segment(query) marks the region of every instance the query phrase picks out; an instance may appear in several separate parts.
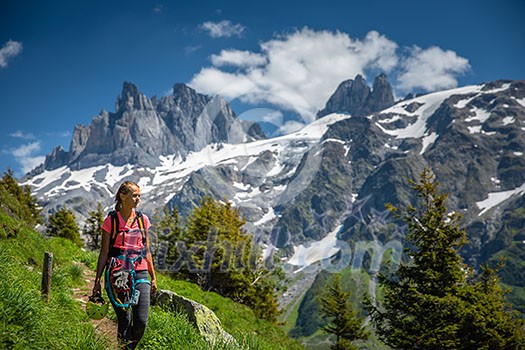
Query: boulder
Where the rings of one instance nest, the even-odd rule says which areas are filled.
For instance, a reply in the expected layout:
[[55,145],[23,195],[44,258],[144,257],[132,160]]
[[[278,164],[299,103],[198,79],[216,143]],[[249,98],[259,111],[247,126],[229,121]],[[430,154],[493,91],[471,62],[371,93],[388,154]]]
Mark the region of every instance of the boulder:
[[169,290],[159,290],[152,300],[152,304],[157,305],[164,309],[175,313],[182,312],[186,314],[190,323],[194,325],[202,336],[211,344],[231,344],[238,345],[234,338],[222,328],[220,321],[213,311],[205,306],[187,298],[181,296]]

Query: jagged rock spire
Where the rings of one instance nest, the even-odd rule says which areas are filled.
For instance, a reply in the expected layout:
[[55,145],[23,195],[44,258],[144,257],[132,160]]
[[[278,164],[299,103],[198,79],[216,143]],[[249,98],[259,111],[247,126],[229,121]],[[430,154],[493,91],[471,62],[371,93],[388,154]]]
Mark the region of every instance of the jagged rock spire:
[[151,101],[144,95],[140,92],[137,86],[129,82],[124,82],[123,87],[121,94],[117,99],[116,106],[116,113],[124,111],[153,109]]
[[381,74],[375,79],[372,91],[364,79],[361,75],[357,75],[354,80],[350,79],[342,82],[327,102],[325,108],[318,113],[318,119],[328,114],[335,113],[346,113],[355,116],[362,116],[377,112],[394,104],[394,99],[391,86],[389,83],[385,74]]

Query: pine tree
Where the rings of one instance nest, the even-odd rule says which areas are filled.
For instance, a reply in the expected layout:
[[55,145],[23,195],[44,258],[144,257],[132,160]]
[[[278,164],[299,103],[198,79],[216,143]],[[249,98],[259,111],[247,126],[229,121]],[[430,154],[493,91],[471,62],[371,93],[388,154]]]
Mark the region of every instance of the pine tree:
[[519,318],[517,311],[512,310],[511,306],[506,300],[505,296],[509,291],[502,288],[500,284],[500,279],[497,274],[504,265],[504,261],[501,260],[498,265],[492,268],[488,266],[481,266],[482,272],[476,282],[467,289],[464,297],[469,306],[466,310],[464,318],[459,332],[462,349],[525,349],[525,324],[523,320]]
[[[390,209],[407,223],[408,227],[406,255],[410,261],[402,263],[397,271],[391,277],[380,276],[379,280],[382,287],[383,295],[382,306],[369,306],[372,321],[381,340],[393,348],[402,349],[517,349],[509,344],[517,344],[523,337],[523,323],[516,318],[514,314],[507,312],[508,307],[494,271],[486,269],[478,283],[472,279],[473,271],[463,263],[458,251],[466,241],[466,232],[459,227],[460,216],[455,213],[449,214],[445,204],[447,196],[439,193],[430,170],[425,170],[421,175],[420,183],[411,182],[413,189],[417,191],[420,204],[419,208],[408,206],[404,211],[390,205]],[[496,314],[499,321],[493,322],[483,317]],[[496,346],[488,338],[503,339]]]
[[265,269],[260,262],[260,252],[252,243],[251,237],[242,228],[245,222],[241,217],[239,211],[228,202],[223,204],[208,197],[202,199],[200,207],[196,207],[186,220],[183,232],[184,244],[189,252],[192,252],[192,267],[188,263],[174,266],[179,274],[197,283],[202,289],[216,292],[252,308],[257,316],[274,322],[279,312],[275,294],[275,284],[271,277],[271,273]]
[[42,209],[38,204],[35,198],[32,196],[30,186],[20,186],[13,176],[13,171],[9,168],[0,180],[0,187],[12,196],[18,201],[19,205],[9,206],[9,203],[2,203],[8,198],[2,198],[0,205],[10,207],[8,211],[14,211],[12,214],[21,220],[33,225],[35,225],[43,222],[41,213]]
[[88,212],[88,216],[83,232],[85,235],[89,237],[88,245],[90,249],[94,250],[98,250],[100,248],[102,231],[102,227],[104,220],[104,216],[102,204],[98,202],[96,211],[92,211]]
[[177,207],[174,207],[170,213],[168,206],[164,206],[162,213],[162,216],[157,213],[157,232],[155,245],[153,253],[154,257],[157,262],[157,267],[162,269],[167,268],[177,261],[178,255],[176,243],[183,239],[183,229],[181,223],[181,219]]
[[49,236],[62,237],[68,239],[72,241],[79,246],[84,246],[80,238],[79,229],[76,223],[75,218],[71,210],[64,208],[60,208],[54,213],[49,217],[49,221],[47,227],[47,233]]
[[330,348],[334,350],[346,350],[357,349],[357,347],[352,345],[352,341],[361,339],[365,341],[368,337],[368,333],[364,330],[363,324],[363,320],[358,317],[356,311],[354,311],[350,303],[349,299],[351,295],[351,291],[345,292],[342,288],[339,274],[335,274],[333,280],[326,293],[319,298],[320,308],[324,318],[328,322],[322,328],[325,332],[336,335],[336,343]]

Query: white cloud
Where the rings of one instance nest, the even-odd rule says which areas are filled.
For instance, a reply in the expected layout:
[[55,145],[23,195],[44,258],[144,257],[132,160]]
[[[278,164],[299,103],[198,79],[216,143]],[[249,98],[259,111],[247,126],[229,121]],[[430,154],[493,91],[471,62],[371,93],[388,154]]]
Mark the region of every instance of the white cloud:
[[24,144],[10,151],[20,165],[21,170],[24,174],[32,170],[36,167],[41,164],[45,161],[45,156],[34,155],[41,150],[41,144],[39,141],[37,141],[26,144]]
[[273,124],[278,127],[283,124],[284,116],[282,112],[278,110],[267,108],[251,108],[244,112],[238,116],[240,119],[254,121],[262,121]]
[[224,72],[215,68],[203,68],[198,74],[194,76],[190,84],[198,90],[205,93],[212,94],[219,94],[227,98],[232,98],[237,97],[250,91],[255,89],[256,85],[252,82],[250,78],[242,73],[234,73]]
[[369,32],[363,39],[351,38],[347,33],[327,30],[317,31],[307,28],[279,35],[265,42],[260,42],[258,52],[230,49],[211,56],[212,66],[204,68],[193,77],[189,84],[199,92],[211,95],[219,94],[230,100],[238,98],[247,103],[269,102],[286,109],[299,113],[306,122],[313,121],[318,110],[322,109],[328,99],[343,80],[352,79],[358,74],[365,76],[370,72],[384,72],[390,75],[390,81],[399,81],[399,88],[404,90],[418,87],[429,91],[442,88],[453,87],[457,84],[456,77],[468,69],[468,61],[452,51],[447,51],[434,47],[425,50],[417,48],[399,50],[398,44],[376,31]]
[[33,157],[27,157],[23,159],[19,160],[21,167],[21,169],[22,173],[26,174],[40,165],[44,163],[45,159],[45,156],[37,156]]
[[153,11],[158,14],[160,14],[164,12],[164,6],[162,4],[158,4],[154,6]]
[[211,60],[213,65],[218,67],[227,65],[241,67],[254,67],[263,65],[267,63],[266,57],[264,55],[253,53],[248,51],[232,50],[222,50],[220,54],[211,56]]
[[[260,43],[260,53],[234,50],[222,50],[219,55],[212,56],[213,67],[206,67],[194,76],[189,84],[200,92],[208,94],[220,94],[230,99],[237,98],[241,95],[252,93],[249,98],[254,102],[254,92],[258,92],[263,100],[282,106],[286,104],[293,107],[307,121],[313,120],[317,111],[323,108],[326,101],[341,81],[359,74],[365,75],[365,69],[376,68],[389,72],[397,63],[396,50],[397,44],[376,32],[371,32],[362,40],[351,39],[345,32],[315,31],[307,28],[273,38],[275,39]],[[220,67],[227,62],[237,70],[225,73]]]
[[20,130],[18,130],[13,133],[10,134],[10,136],[14,138],[18,138],[28,140],[34,140],[35,138],[35,136],[31,133],[26,133]]
[[198,27],[202,30],[206,31],[210,36],[214,38],[225,37],[229,37],[236,36],[241,37],[245,29],[245,27],[240,24],[234,24],[228,20],[224,20],[219,22],[214,22],[208,21],[203,23]]
[[21,42],[19,42],[10,40],[1,48],[0,49],[0,67],[5,68],[8,64],[8,60],[13,58],[20,54],[22,52],[23,46]]
[[398,88],[403,91],[411,91],[412,89],[419,88],[430,91],[457,87],[458,82],[456,77],[468,71],[470,67],[467,59],[459,56],[454,52],[449,50],[445,51],[438,47],[433,46],[425,50],[415,46],[410,51],[410,55],[401,63],[402,71],[398,78]]
[[13,150],[12,153],[15,157],[19,158],[26,157],[30,155],[36,151],[39,151],[41,146],[39,141],[35,141],[37,142],[27,143],[29,144],[24,144]]
[[61,131],[47,132],[43,135],[47,136],[54,137],[68,138],[71,136],[71,132],[66,130],[67,131]]
[[189,55],[201,49],[203,47],[200,45],[196,45],[194,46],[186,46],[184,49],[185,53],[188,55]]
[[266,122],[271,123],[275,125],[281,125],[283,122],[284,117],[281,111],[269,111],[267,114],[263,115],[262,120],[264,120]]

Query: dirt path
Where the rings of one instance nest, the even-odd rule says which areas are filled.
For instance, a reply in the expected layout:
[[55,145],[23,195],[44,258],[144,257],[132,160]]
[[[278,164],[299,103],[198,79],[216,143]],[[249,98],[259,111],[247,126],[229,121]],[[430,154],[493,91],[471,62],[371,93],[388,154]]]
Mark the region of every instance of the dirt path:
[[[101,320],[91,320],[92,323],[98,335],[106,339],[111,346],[111,349],[118,349],[117,336],[117,327],[116,322],[106,317]],[[92,291],[95,277],[95,272],[90,269],[83,264],[80,264],[83,270],[84,275],[85,285],[80,288],[74,288],[74,298],[81,303],[82,310],[85,306]],[[106,296],[105,298],[106,302],[109,302]]]

